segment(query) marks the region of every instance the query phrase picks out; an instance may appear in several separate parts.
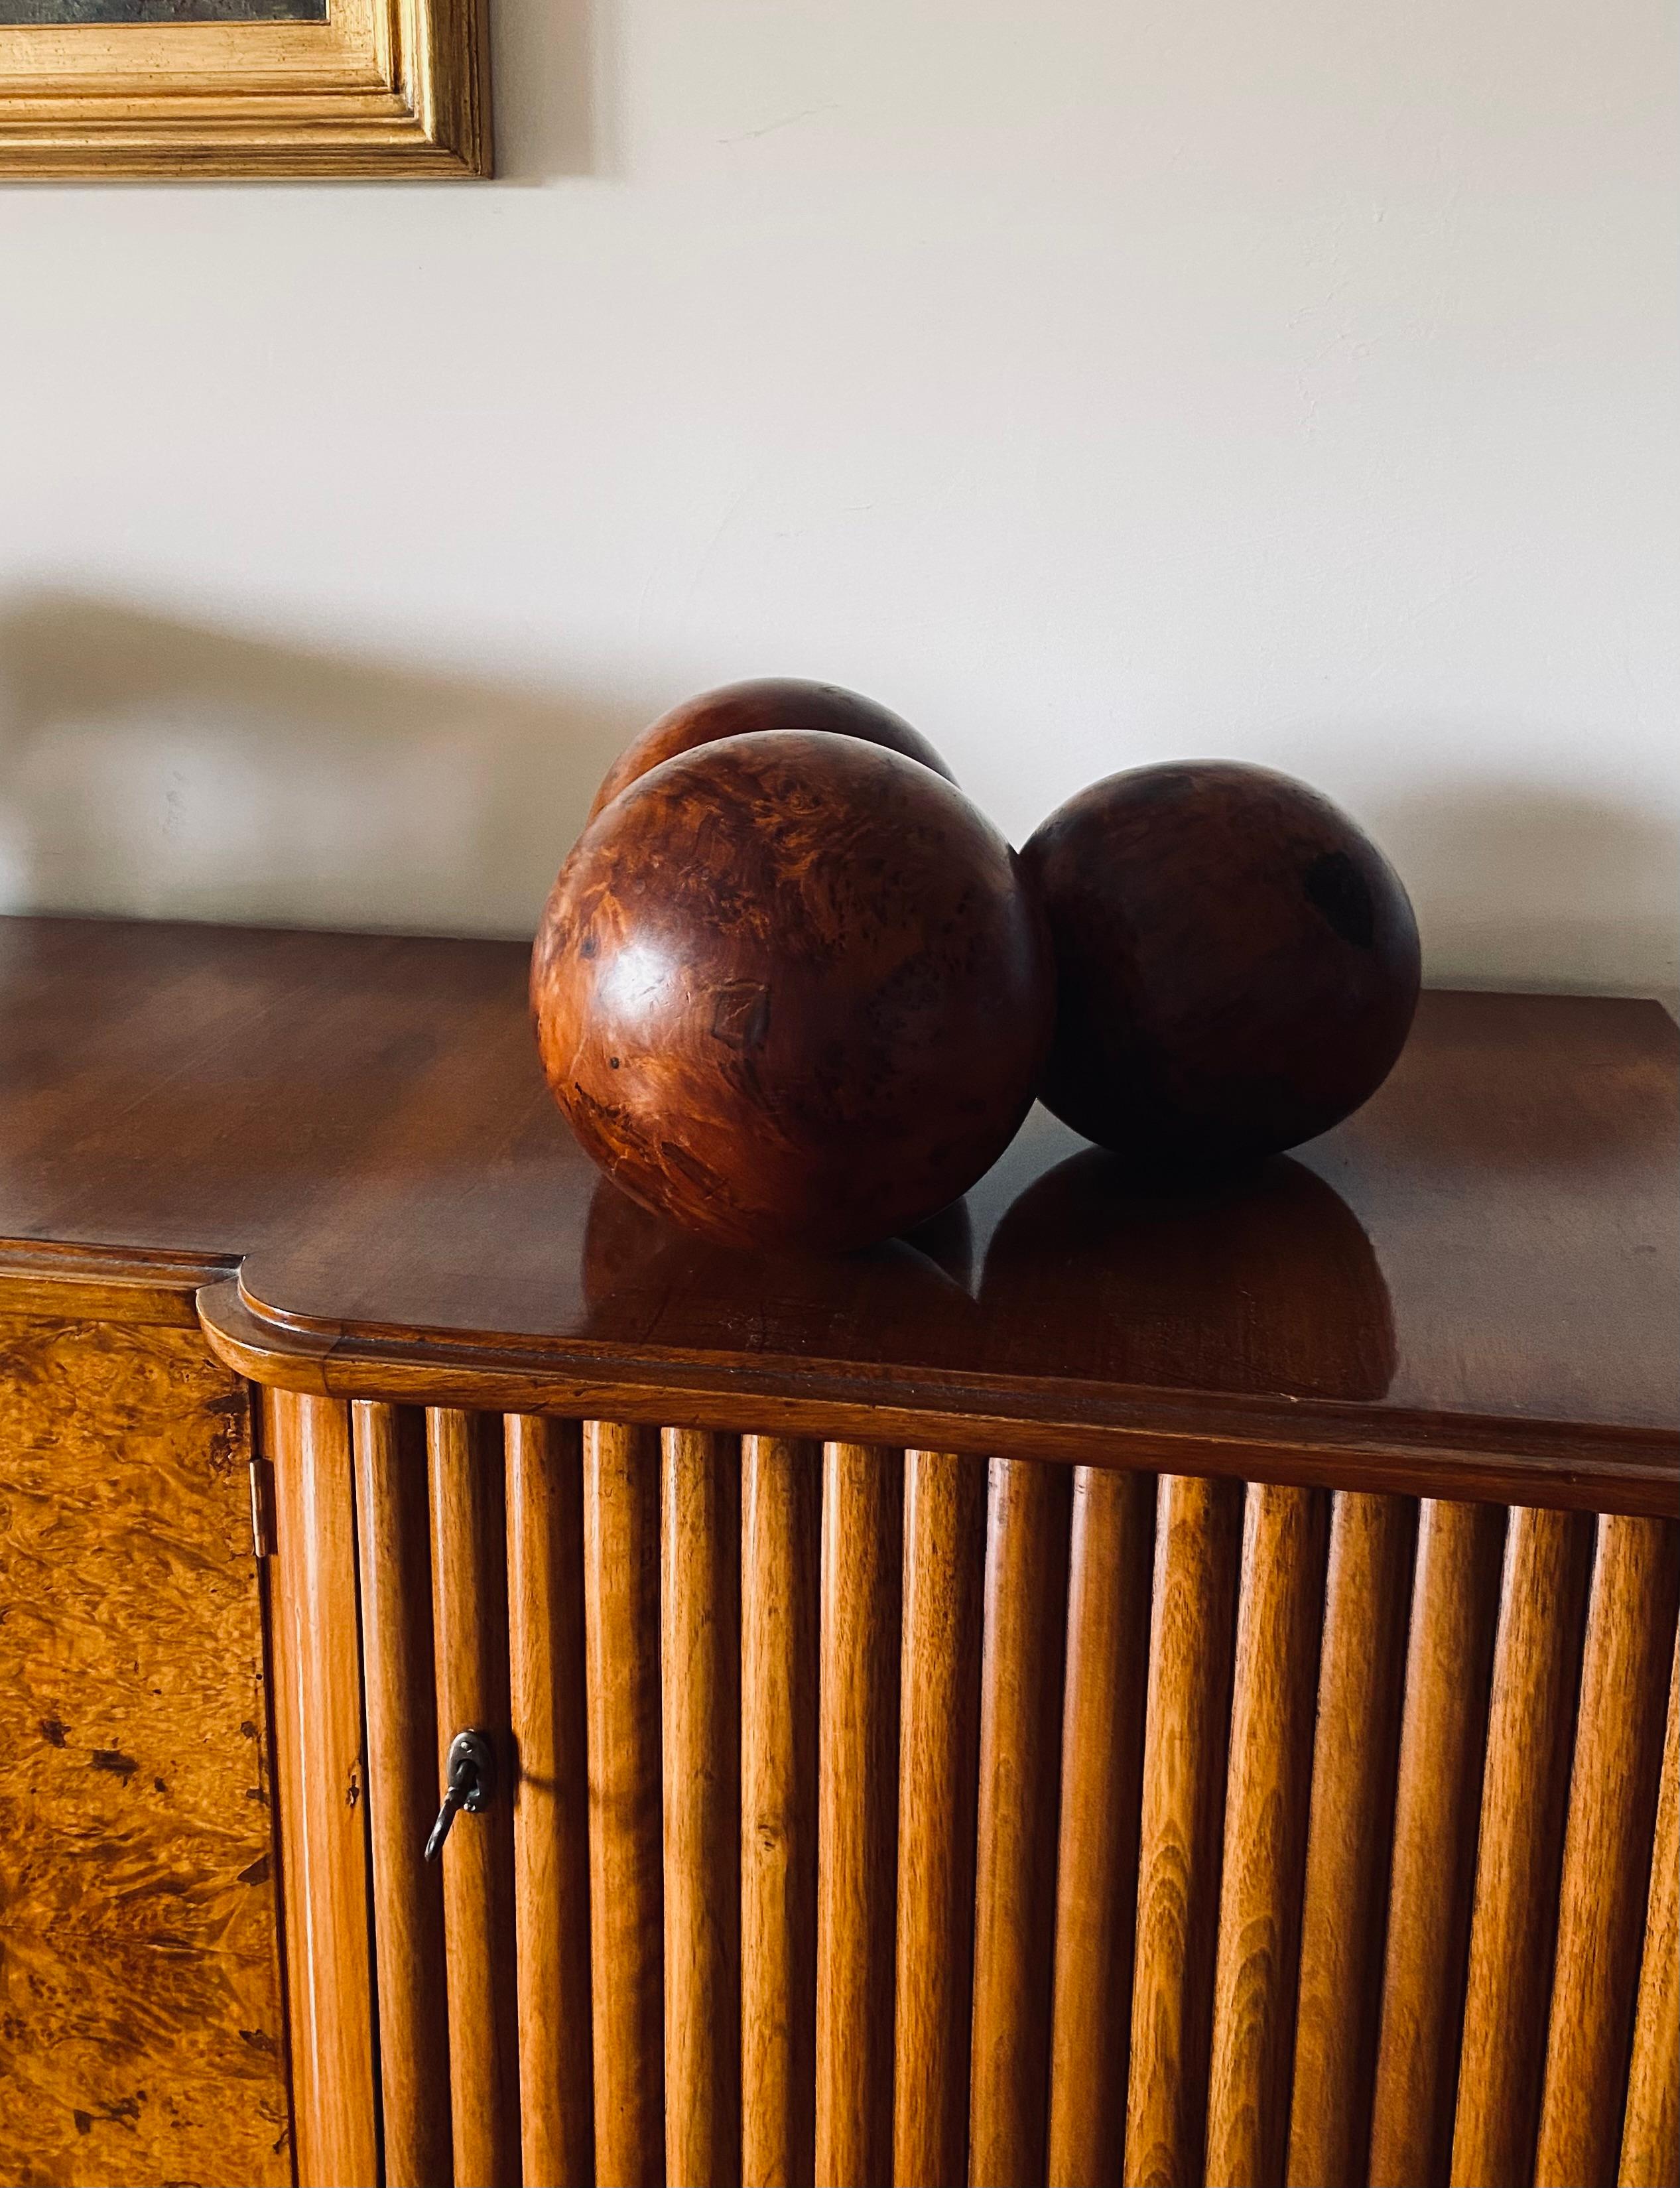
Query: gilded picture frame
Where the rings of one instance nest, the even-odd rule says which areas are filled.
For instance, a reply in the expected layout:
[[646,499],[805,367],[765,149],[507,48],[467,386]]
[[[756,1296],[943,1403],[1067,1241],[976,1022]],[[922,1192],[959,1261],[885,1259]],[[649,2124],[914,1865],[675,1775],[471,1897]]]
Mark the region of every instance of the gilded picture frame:
[[0,0],[0,178],[472,177],[492,172],[486,0]]

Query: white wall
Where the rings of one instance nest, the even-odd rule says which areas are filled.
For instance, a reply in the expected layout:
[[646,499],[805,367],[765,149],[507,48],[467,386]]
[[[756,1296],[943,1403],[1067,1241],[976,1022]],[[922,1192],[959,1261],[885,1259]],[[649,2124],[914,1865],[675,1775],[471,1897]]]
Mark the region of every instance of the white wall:
[[511,932],[527,926],[611,751],[664,703],[724,677],[781,669],[849,681],[907,713],[1017,838],[1094,775],[1175,753],[1258,757],[1320,782],[1378,832],[1418,897],[1434,977],[1659,991],[1673,986],[1677,820],[1676,18],[1659,0],[503,0],[497,20],[498,185],[0,187],[0,904]]

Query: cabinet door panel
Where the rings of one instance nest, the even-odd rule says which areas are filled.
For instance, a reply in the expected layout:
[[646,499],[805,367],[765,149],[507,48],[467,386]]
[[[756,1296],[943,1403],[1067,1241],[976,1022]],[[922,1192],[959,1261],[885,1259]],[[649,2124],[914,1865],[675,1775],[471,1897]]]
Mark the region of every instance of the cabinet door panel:
[[245,1389],[209,1355],[196,1328],[0,1317],[0,2180],[25,2184],[284,2183],[292,2177],[284,2063],[260,1595],[250,1518]]

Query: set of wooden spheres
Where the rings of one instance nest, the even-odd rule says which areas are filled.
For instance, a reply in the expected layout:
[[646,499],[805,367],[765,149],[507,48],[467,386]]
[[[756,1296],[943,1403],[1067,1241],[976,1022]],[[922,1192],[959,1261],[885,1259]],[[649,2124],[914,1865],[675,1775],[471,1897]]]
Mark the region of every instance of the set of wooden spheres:
[[1408,1033],[1420,981],[1418,933],[1403,885],[1376,846],[1328,800],[1303,784],[1255,766],[1208,762],[1151,765],[1108,777],[1068,800],[1016,853],[956,785],[942,759],[910,725],[875,703],[830,685],[769,680],[708,692],[654,723],[612,769],[548,901],[533,951],[531,995],[543,1065],[554,1095],[587,1153],[630,1197],[690,1230],[730,1245],[841,1252],[910,1229],[965,1193],[1006,1148],[1035,1096],[1078,1132],[1156,1176],[1244,1164],[1325,1131],[1361,1104],[1389,1073]]

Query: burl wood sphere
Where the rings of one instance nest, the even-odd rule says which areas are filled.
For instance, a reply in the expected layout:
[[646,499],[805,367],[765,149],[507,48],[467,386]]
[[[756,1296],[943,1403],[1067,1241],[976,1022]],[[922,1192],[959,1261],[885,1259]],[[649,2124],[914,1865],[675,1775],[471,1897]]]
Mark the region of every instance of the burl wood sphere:
[[819,730],[849,736],[903,754],[952,781],[950,770],[932,747],[914,728],[882,705],[833,685],[790,679],[759,679],[725,685],[693,697],[660,718],[633,741],[604,778],[589,812],[590,821],[635,780],[667,759],[716,740],[778,730]]
[[957,789],[922,764],[854,737],[781,730],[714,742],[658,765],[622,792],[587,829],[555,882],[533,950],[531,1000],[549,1085],[584,1148],[622,1189],[657,1212],[724,1244],[842,1250],[871,1243],[920,1222],[964,1192],[1006,1147],[1026,1112],[1049,1040],[1051,983],[1043,922],[1004,841]]
[[1419,945],[1412,911],[1401,881],[1371,839],[1323,796],[1290,778],[1255,766],[1209,762],[1154,765],[1109,777],[1070,798],[1040,827],[1022,852],[1022,872],[1038,893],[1050,922],[1057,966],[1057,1025],[1040,1097],[1061,1119],[1090,1139],[1147,1166],[1223,1166],[1282,1150],[1326,1131],[1365,1102],[1389,1073],[1407,1036],[1419,989]]

